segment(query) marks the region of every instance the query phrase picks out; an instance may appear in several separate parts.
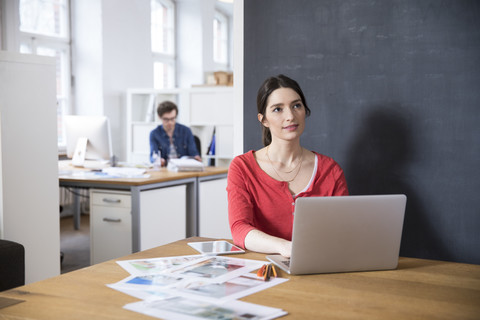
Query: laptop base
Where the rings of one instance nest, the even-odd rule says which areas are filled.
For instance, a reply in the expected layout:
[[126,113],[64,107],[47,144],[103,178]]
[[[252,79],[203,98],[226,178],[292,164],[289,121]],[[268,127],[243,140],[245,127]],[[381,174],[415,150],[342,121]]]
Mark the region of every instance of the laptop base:
[[267,255],[266,258],[277,266],[281,269],[290,274],[290,259],[282,256],[280,255]]

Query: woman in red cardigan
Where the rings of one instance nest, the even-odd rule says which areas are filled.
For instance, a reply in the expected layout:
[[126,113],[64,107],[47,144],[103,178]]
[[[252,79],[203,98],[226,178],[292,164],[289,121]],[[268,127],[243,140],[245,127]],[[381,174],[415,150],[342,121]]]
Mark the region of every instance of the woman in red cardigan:
[[296,81],[283,75],[279,75],[265,80],[258,92],[257,99],[258,119],[262,126],[264,148],[256,151],[252,150],[234,158],[229,168],[227,189],[229,222],[234,243],[249,250],[265,253],[278,253],[286,257],[290,256],[295,199],[299,197],[348,195],[347,185],[342,169],[333,159],[301,147],[300,139],[305,127],[305,119],[310,113],[303,92]]

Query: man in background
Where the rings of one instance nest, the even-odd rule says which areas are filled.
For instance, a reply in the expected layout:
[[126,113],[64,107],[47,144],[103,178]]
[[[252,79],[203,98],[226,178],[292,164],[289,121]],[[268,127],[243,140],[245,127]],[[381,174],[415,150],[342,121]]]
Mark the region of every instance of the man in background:
[[160,103],[157,109],[157,113],[162,123],[162,124],[150,132],[150,159],[153,163],[159,156],[161,161],[161,165],[165,166],[169,159],[185,157],[186,156],[191,157],[201,162],[200,152],[197,149],[191,129],[186,126],[176,122],[178,111],[176,104],[170,101],[165,101]]

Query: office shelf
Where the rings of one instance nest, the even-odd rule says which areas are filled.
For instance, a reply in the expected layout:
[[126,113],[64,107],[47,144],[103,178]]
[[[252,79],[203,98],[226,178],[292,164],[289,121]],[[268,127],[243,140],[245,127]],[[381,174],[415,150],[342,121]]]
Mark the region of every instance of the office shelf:
[[[215,160],[216,165],[228,165],[233,157],[233,87],[226,87],[216,86],[212,87],[197,87],[185,89],[171,89],[159,90],[144,88],[132,88],[127,90],[127,112],[126,116],[127,126],[127,162],[149,162],[149,133],[161,123],[156,113],[156,109],[159,103],[166,100],[175,101],[179,110],[177,122],[190,127],[194,135],[199,136],[201,143],[200,153],[206,165],[211,158]],[[206,154],[211,142],[214,129],[216,141],[216,153],[212,156]]]

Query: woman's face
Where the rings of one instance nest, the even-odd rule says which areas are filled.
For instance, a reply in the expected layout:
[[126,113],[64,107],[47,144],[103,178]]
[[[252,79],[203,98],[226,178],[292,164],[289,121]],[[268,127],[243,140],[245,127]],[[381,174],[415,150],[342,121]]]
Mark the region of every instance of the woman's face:
[[300,96],[291,88],[280,88],[273,91],[268,98],[266,107],[265,116],[258,114],[258,119],[262,124],[270,129],[272,136],[272,141],[275,139],[291,140],[298,139],[304,131],[306,112]]

